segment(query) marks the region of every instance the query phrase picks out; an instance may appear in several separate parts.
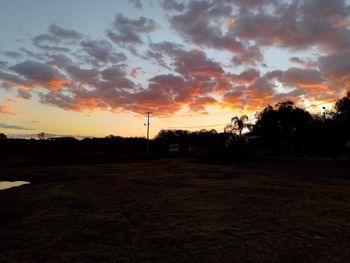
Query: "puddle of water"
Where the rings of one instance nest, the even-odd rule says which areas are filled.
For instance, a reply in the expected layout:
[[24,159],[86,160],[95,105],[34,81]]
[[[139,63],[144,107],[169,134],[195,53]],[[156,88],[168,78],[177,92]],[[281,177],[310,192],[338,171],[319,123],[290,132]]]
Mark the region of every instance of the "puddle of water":
[[22,181],[11,181],[13,182],[7,181],[0,181],[0,190],[4,190],[10,188],[19,186],[27,184],[30,184],[30,182]]

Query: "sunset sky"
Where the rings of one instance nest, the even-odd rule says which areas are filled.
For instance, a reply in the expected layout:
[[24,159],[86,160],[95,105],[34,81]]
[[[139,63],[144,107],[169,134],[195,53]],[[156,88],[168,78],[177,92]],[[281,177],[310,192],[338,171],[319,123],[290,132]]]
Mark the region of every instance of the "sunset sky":
[[[111,134],[123,136],[145,136],[145,112],[152,112],[151,125],[151,136],[155,136],[160,129],[171,128],[184,128],[195,131],[204,128],[222,130],[233,116],[245,114],[252,118],[255,112],[284,99],[291,99],[303,108],[342,97],[350,87],[350,6],[347,0],[310,0],[300,1],[262,0],[212,0],[186,1],[164,0],[30,0],[0,0],[0,132],[8,134],[35,134],[41,132],[60,135],[103,136]],[[321,110],[321,106],[307,108],[316,112]]]

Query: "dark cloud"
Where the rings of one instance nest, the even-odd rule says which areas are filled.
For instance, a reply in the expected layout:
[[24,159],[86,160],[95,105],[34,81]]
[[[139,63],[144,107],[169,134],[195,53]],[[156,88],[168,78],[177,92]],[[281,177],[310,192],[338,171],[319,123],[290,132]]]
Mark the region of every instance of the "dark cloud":
[[218,101],[212,97],[208,96],[204,96],[202,97],[198,97],[193,100],[189,105],[189,107],[192,111],[196,112],[200,111],[204,111],[205,110],[205,106],[210,105],[217,105],[218,103]]
[[47,64],[29,60],[25,61],[26,62],[19,63],[9,68],[21,76],[25,78],[25,84],[29,86],[42,86],[49,89],[58,90],[63,86],[69,82],[60,74],[58,70],[54,68]]
[[236,86],[230,91],[224,94],[223,99],[223,104],[226,106],[233,108],[239,108],[241,109],[248,104],[248,96],[246,91],[246,87],[242,86]]
[[184,76],[204,75],[208,76],[218,74],[223,74],[223,69],[219,63],[207,58],[206,54],[202,51],[198,50],[190,50],[192,51],[185,52],[176,57],[174,62],[175,70]]
[[280,78],[280,81],[288,85],[289,84],[299,83],[304,84],[320,84],[324,82],[324,80],[320,71],[312,69],[311,69],[290,68],[284,72]]
[[175,0],[164,0],[161,5],[162,5],[163,9],[167,11],[176,11],[180,12],[184,10],[185,9],[185,5],[181,2],[179,2]]
[[[47,87],[39,94],[40,102],[75,111],[92,110],[96,108],[121,111],[130,111],[142,114],[147,111],[153,111],[160,115],[171,115],[186,105],[191,111],[204,112],[207,105],[226,105],[243,109],[255,109],[285,98],[299,100],[316,98],[321,100],[329,97],[336,92],[350,87],[349,63],[350,55],[349,7],[344,0],[327,1],[323,0],[293,1],[261,0],[194,0],[186,1],[162,0],[161,4],[173,33],[182,38],[177,45],[175,42],[152,42],[150,35],[159,27],[155,20],[143,17],[133,19],[120,14],[116,16],[111,26],[106,31],[108,39],[92,40],[80,33],[52,24],[47,32],[32,38],[34,48],[20,49],[20,54],[10,53],[3,55],[16,59],[23,58],[28,60],[8,68],[9,63],[1,63],[0,79],[2,88],[17,90],[18,97],[28,100],[34,87]],[[261,73],[258,69],[264,61],[263,53],[276,47],[296,51],[308,50],[313,52],[304,54],[297,52],[290,60],[295,66],[285,70],[273,70]],[[137,0],[129,0],[137,8],[142,8],[142,2]],[[214,58],[212,51],[207,48],[225,52]],[[158,68],[152,67],[148,68],[141,61],[157,64]],[[120,51],[121,47],[130,50],[130,58]],[[142,65],[142,76],[138,77],[140,66]],[[225,56],[225,62],[219,60],[221,55]],[[3,105],[0,110],[4,113],[6,109]],[[166,29],[168,24],[161,28]]]
[[211,92],[221,92],[230,88],[230,78],[224,71],[220,63],[208,58],[205,52],[197,49],[187,50],[182,46],[180,45],[168,42],[163,42],[150,45],[152,49],[159,50],[157,51],[163,55],[159,58],[161,61],[170,60],[168,67],[182,76],[186,80],[193,91],[194,94],[205,95]]
[[107,36],[115,43],[119,45],[129,45],[142,44],[143,42],[142,35],[150,33],[156,30],[158,26],[154,20],[143,17],[141,17],[138,19],[130,19],[120,14],[118,14],[115,19],[113,23],[113,28],[107,31]]
[[250,68],[245,70],[239,74],[231,74],[230,76],[232,80],[235,84],[236,86],[241,85],[251,84],[254,81],[260,77],[260,74],[258,70],[253,68]]
[[28,60],[28,61],[23,62],[15,65],[16,66],[11,67],[12,70],[19,74],[34,80],[43,81],[49,81],[54,80],[59,76],[59,72],[55,69],[45,64],[38,62]]
[[11,73],[0,71],[0,80],[3,82],[3,86],[5,84],[6,89],[7,88],[11,87],[15,85],[25,85],[26,83],[26,81],[20,78],[16,75]]
[[226,0],[226,2],[230,2],[235,4],[236,5],[241,8],[257,9],[261,9],[263,7],[273,4],[277,2],[276,0]]
[[51,92],[47,93],[39,93],[39,98],[41,103],[47,104],[51,105],[56,106],[65,110],[74,110],[79,111],[79,108],[77,104],[77,100],[73,97],[59,93],[56,93]]
[[326,79],[336,90],[343,89],[350,90],[350,49],[341,51],[325,56],[321,56],[318,61],[318,66],[323,75]]
[[81,44],[82,48],[83,46],[83,50],[93,58],[92,63],[92,64],[105,63],[111,62],[112,63],[117,63],[123,61],[127,59],[126,55],[122,53],[115,53],[112,46],[108,41],[104,40],[100,40],[98,41],[82,41]]
[[344,78],[349,79],[350,75],[350,49],[346,50],[328,55],[329,56],[324,56],[320,57],[318,61],[318,65],[320,69],[327,78],[337,78],[341,79]]
[[31,93],[28,89],[22,88],[18,88],[17,91],[18,97],[24,99],[31,99],[32,97]]
[[6,61],[4,61],[0,60],[0,70],[2,68],[6,68],[8,64]]
[[48,30],[51,35],[60,39],[70,39],[77,40],[82,38],[83,36],[83,34],[73,30],[66,29],[54,24],[51,24],[48,29]]
[[3,52],[6,56],[14,59],[18,59],[22,58],[22,54],[16,51],[6,51],[8,52]]
[[[237,64],[254,64],[261,61],[263,58],[259,48],[243,42],[228,30],[232,18],[233,6],[225,3],[222,1],[190,1],[182,13],[171,16],[169,20],[172,27],[175,30],[188,41],[198,45],[228,51],[234,54],[233,62]],[[227,24],[226,29],[222,27]]]
[[229,17],[232,11],[232,6],[221,6],[209,1],[190,1],[185,10],[180,14],[173,15],[170,19],[171,26],[186,39],[196,44],[211,47],[230,50],[234,52],[239,52],[244,49],[243,45],[233,37],[226,35],[222,32],[221,27],[210,22],[220,21],[220,19]]
[[44,59],[45,61],[45,57],[44,55],[40,53],[34,52],[25,48],[21,47],[19,50],[21,53],[30,58],[43,61]]
[[93,66],[82,64],[84,65],[79,65],[75,63],[68,57],[62,54],[57,55],[52,55],[49,57],[48,64],[57,67],[67,75],[72,82],[71,84],[87,85],[94,88],[98,86],[100,82],[100,77],[101,71],[98,66]]
[[249,46],[243,52],[239,52],[232,58],[232,62],[237,65],[245,65],[243,64],[250,65],[257,65],[258,63],[263,61],[263,55],[259,47],[257,46]]
[[58,44],[65,43],[65,44],[73,42],[82,38],[83,34],[73,30],[65,29],[57,25],[53,24],[51,24],[48,29],[48,33],[42,34],[34,37],[32,41],[34,46],[35,46],[41,49],[49,51],[64,52],[68,52],[71,50],[67,47],[63,46],[58,46]]
[[49,34],[40,34],[42,35],[35,36],[33,39],[33,43],[34,45],[39,47],[43,45],[45,44],[43,43],[56,43],[60,41],[56,36]]
[[15,125],[0,123],[0,129],[4,129],[19,130],[32,130],[34,129],[28,128],[23,126]]
[[186,77],[205,75],[210,76],[210,74],[222,74],[223,70],[220,63],[214,61],[208,58],[205,52],[197,49],[185,50],[183,46],[176,44],[168,42],[164,42],[160,43],[155,43],[150,45],[151,48],[157,52],[159,52],[158,60],[162,62],[167,57],[171,58],[172,62],[170,66],[172,66],[173,70],[177,72]]
[[119,90],[125,89],[129,90],[133,90],[136,87],[134,83],[126,77],[127,75],[126,69],[125,69],[124,65],[113,65],[113,66],[103,70],[101,73],[102,79],[103,77],[102,87],[107,88],[113,88]]
[[[252,110],[264,107],[268,104],[274,104],[282,100],[288,99],[296,101],[300,101],[303,98],[312,98],[323,99],[330,95],[330,90],[325,81],[320,71],[314,69],[294,68],[290,68],[284,71],[282,70],[274,70],[261,75],[254,69],[249,69],[238,74],[231,74],[233,85],[232,89],[227,91],[223,97],[224,103],[233,107],[239,107]],[[277,85],[282,85],[284,90],[276,90]]]
[[349,12],[349,8],[343,0],[329,1],[309,0],[311,1],[302,1],[282,2],[270,6],[269,12],[265,11],[254,12],[247,10],[238,14],[234,17],[234,22],[230,30],[232,34],[238,36],[240,39],[254,41],[258,44],[264,46],[276,46],[294,49],[305,49],[314,45],[329,49],[340,49],[349,46],[350,42],[348,27],[342,27],[340,23],[348,20]]
[[292,57],[291,56],[290,61],[299,65],[305,68],[315,68],[316,66],[316,62],[312,61],[309,59],[304,59],[297,57]]
[[125,104],[125,108],[132,111],[142,114],[146,111],[152,111],[157,112],[158,115],[170,115],[172,114],[181,108],[181,106],[178,102],[183,94],[188,90],[189,90],[184,79],[179,76],[169,74],[167,75],[160,75],[156,76],[149,80],[149,84],[147,90],[142,90],[130,96],[127,103]]
[[41,34],[43,35],[39,35],[33,38],[33,45],[41,49],[49,51],[64,52],[69,52],[70,50],[69,48],[65,47],[56,46],[60,41],[61,40],[57,37],[49,34]]
[[129,1],[135,8],[142,9],[143,7],[143,6],[140,0],[129,0]]

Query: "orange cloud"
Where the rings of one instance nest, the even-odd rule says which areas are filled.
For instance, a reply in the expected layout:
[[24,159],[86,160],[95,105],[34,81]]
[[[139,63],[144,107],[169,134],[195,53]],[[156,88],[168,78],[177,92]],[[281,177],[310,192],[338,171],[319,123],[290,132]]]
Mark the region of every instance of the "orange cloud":
[[11,107],[4,105],[0,105],[0,114],[9,115],[13,115],[15,114],[13,110],[12,111]]
[[106,109],[107,107],[108,106],[104,103],[101,103],[98,99],[92,98],[79,98],[75,100],[75,110],[81,112],[85,110],[89,110],[91,111],[100,108]]
[[58,91],[64,87],[66,85],[70,84],[71,82],[71,80],[61,79],[57,79],[47,82],[40,83],[37,85],[43,85],[43,86],[48,88],[53,91]]
[[0,103],[0,114],[7,115],[14,115],[16,114],[12,107],[11,108],[11,104],[14,102],[15,104],[16,102],[9,99],[8,100],[2,101]]

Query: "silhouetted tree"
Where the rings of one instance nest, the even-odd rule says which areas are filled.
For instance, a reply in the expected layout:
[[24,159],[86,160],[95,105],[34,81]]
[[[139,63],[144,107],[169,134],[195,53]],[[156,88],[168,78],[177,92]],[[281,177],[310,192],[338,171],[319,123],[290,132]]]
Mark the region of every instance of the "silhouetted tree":
[[343,98],[338,100],[335,105],[336,115],[337,113],[337,119],[343,123],[350,122],[350,94],[348,93],[347,97],[343,97]]
[[4,133],[0,133],[0,140],[4,140],[8,138],[7,137]]
[[249,120],[248,116],[244,115],[243,115],[240,117],[236,116],[232,118],[231,119],[231,123],[227,125],[226,126],[224,129],[225,132],[236,133],[237,133],[242,136],[242,132],[244,128],[249,128],[247,129],[251,130],[252,126],[248,121]]
[[43,133],[39,133],[38,136],[38,137],[40,140],[44,140],[46,136],[46,134],[42,132]]
[[332,132],[332,137],[331,139],[333,147],[333,152],[335,161],[337,160],[339,153],[345,151],[347,146],[350,141],[350,95],[348,91],[347,96],[340,99],[336,102],[335,106],[335,110],[336,110],[334,119],[332,122],[333,129]]
[[269,105],[261,112],[256,115],[257,121],[254,126],[253,133],[261,135],[267,138],[288,138],[303,137],[307,132],[312,121],[312,117],[310,113],[298,107],[291,101],[285,101],[278,103],[273,107]]
[[293,102],[288,100],[278,103],[273,107],[269,105],[262,111],[256,114],[257,121],[253,129],[252,134],[257,135],[262,137],[263,145],[271,150],[276,154],[291,155],[302,150],[303,144],[306,139],[311,137],[311,133],[313,121],[311,114],[305,110],[296,106]]

